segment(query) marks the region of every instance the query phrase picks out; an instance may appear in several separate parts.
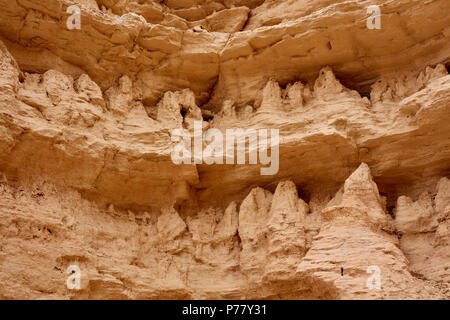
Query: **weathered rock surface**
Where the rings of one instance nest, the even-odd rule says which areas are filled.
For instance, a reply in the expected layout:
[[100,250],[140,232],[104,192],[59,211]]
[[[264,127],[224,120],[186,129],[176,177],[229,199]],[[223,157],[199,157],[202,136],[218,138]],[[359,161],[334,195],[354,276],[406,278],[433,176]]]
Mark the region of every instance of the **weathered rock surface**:
[[[448,0],[349,1],[227,1],[0,0],[0,233],[0,299],[450,299],[450,21]],[[279,171],[274,175],[260,175],[261,164],[175,164],[171,157],[174,129],[194,133],[196,120],[204,130],[211,128],[224,133],[229,129],[279,129]],[[381,5],[381,30],[366,29],[367,6]],[[70,290],[66,285],[68,266],[77,265],[81,271],[81,290]],[[82,28],[69,30],[66,25],[69,5],[80,6]]]

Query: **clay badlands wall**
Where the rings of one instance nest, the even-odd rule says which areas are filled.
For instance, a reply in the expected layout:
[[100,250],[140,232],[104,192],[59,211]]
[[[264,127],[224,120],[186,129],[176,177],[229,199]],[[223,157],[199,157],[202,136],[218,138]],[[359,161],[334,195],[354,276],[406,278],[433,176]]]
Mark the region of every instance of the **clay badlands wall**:
[[[450,1],[444,0],[65,0],[0,0],[0,299],[250,299],[450,299],[450,32]],[[261,175],[262,164],[208,163],[202,162],[176,164],[173,160],[174,130],[192,133],[199,122],[201,131],[234,129],[279,130],[277,169],[274,174]],[[380,15],[367,13],[371,4],[379,7]]]

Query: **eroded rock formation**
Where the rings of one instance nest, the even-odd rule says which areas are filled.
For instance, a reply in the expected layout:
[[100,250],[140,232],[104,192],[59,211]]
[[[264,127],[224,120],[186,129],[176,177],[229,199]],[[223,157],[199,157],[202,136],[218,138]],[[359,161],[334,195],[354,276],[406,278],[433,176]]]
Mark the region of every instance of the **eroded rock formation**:
[[[227,1],[0,0],[0,241],[0,299],[450,299],[450,21],[448,0],[347,1]],[[262,164],[174,163],[171,154],[174,146],[173,129],[195,134],[195,123],[200,123],[200,130],[214,129],[224,133],[231,128],[279,130],[279,171],[274,175],[260,175]],[[367,5],[380,5],[382,29],[372,31],[366,27]],[[76,264],[82,273],[79,291],[68,288],[66,270]],[[80,29],[67,28],[68,7],[76,4],[80,10]]]

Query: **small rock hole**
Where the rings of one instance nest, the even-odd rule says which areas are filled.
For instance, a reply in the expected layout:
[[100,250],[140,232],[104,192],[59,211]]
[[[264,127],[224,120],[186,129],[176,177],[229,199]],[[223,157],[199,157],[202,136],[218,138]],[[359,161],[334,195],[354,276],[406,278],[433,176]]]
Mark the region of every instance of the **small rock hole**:
[[395,218],[395,205],[390,205],[392,206],[387,206],[387,208],[386,208],[388,212],[389,215],[393,218]]
[[206,114],[202,114],[202,117],[204,121],[208,122],[214,119],[214,116],[212,115]]
[[370,100],[370,92],[360,92],[361,99],[362,98],[364,98],[365,97]]

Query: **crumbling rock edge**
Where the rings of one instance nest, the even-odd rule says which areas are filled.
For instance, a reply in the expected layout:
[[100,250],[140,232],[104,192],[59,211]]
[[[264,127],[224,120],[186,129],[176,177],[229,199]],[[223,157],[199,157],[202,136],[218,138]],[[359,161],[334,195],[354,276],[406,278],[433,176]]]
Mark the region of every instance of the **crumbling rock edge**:
[[[66,1],[49,0],[44,3],[29,0],[30,8],[18,2],[2,3],[0,57],[0,295],[1,299],[342,299],[449,299],[450,222],[450,76],[445,66],[449,61],[448,1],[436,1],[425,6],[419,1],[398,1],[386,4],[388,10],[398,11],[420,24],[418,14],[435,17],[413,36],[399,35],[400,43],[385,41],[383,61],[373,43],[373,33],[349,42],[355,46],[364,45],[373,53],[355,52],[334,61],[346,51],[336,37],[356,28],[344,22],[359,12],[352,1],[343,1],[335,10],[308,11],[294,3],[284,22],[272,17],[280,4],[268,6],[257,1],[228,1],[224,9],[214,1],[196,8],[171,8],[162,12],[160,3],[140,4],[129,0],[109,9],[107,1],[83,1],[84,32],[77,31],[74,43],[65,42],[69,34],[62,26]],[[260,165],[175,165],[171,159],[171,131],[180,127],[191,131],[196,120],[205,128],[275,128],[280,130],[280,168],[276,176],[260,176]],[[67,266],[78,264],[82,273],[81,290],[75,291],[66,288]],[[344,27],[331,28],[326,35],[333,51],[303,47],[303,43],[321,43],[329,20],[339,18]],[[390,31],[405,23],[405,18],[389,16]],[[373,288],[370,280],[374,270],[380,270],[380,288]],[[88,56],[72,46],[92,43]],[[282,60],[272,60],[277,52]]]

